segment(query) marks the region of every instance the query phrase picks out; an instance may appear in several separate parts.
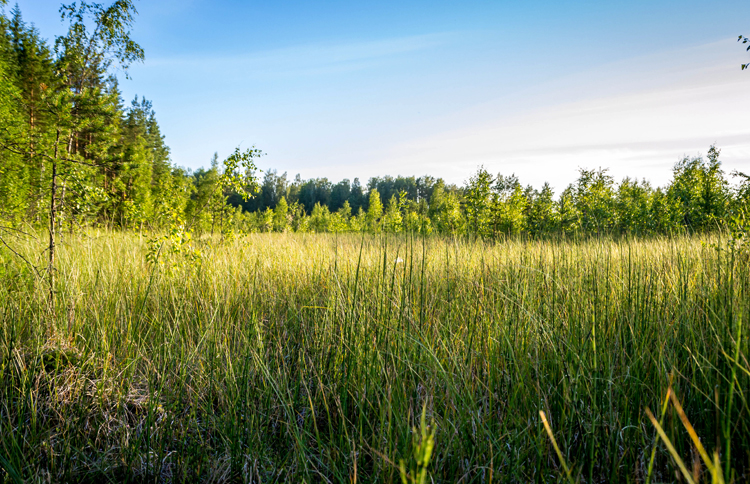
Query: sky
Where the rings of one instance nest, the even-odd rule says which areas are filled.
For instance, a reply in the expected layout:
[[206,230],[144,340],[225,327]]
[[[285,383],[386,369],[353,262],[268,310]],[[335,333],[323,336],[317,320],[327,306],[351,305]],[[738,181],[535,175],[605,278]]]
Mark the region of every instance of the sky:
[[[332,181],[390,175],[443,177],[448,183],[463,184],[481,166],[493,173],[516,174],[523,183],[538,187],[548,181],[558,192],[577,178],[578,169],[608,168],[616,180],[628,176],[663,185],[670,181],[672,165],[682,157],[704,155],[712,143],[720,147],[725,170],[750,172],[750,72],[739,69],[750,57],[736,37],[750,34],[750,4],[747,0],[513,1],[346,1],[134,0],[139,13],[131,35],[145,50],[145,62],[131,67],[127,80],[120,74],[120,86],[127,103],[137,94],[151,100],[175,164],[193,169],[208,165],[214,152],[224,159],[236,148],[256,147],[266,153],[258,165],[304,178],[325,177]],[[50,42],[66,31],[55,0],[18,0],[25,21],[32,22]]]

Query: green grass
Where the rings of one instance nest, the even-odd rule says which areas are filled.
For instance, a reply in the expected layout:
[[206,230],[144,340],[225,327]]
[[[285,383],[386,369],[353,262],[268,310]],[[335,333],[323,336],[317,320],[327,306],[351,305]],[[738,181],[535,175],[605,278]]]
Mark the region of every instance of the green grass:
[[[670,384],[709,454],[718,447],[727,482],[750,479],[748,320],[750,305],[750,266],[746,255],[734,255],[706,246],[707,236],[654,239],[484,243],[432,238],[275,234],[253,235],[230,242],[203,241],[201,266],[179,263],[179,255],[159,255],[166,265],[155,267],[146,262],[147,241],[133,234],[93,233],[67,237],[60,249],[56,312],[48,311],[46,288],[20,260],[3,251],[0,272],[0,458],[0,481],[55,482],[400,482],[399,462],[418,470],[427,434],[435,436],[426,482],[552,482],[569,480],[538,413],[543,411],[575,482],[646,482],[652,450],[656,446],[652,482],[674,482],[676,467],[644,411],[649,406],[658,416]],[[669,407],[661,424],[676,450],[689,465],[701,465],[678,415]],[[40,241],[16,241],[30,259],[42,258]]]

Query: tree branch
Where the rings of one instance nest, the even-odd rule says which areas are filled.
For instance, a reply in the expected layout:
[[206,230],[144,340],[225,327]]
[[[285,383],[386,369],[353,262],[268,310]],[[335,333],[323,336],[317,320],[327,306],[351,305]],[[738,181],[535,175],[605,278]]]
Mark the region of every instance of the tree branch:
[[6,247],[15,255],[22,260],[31,267],[37,276],[41,278],[41,275],[38,269],[27,259],[22,255],[15,250],[0,236],[0,242]]
[[13,227],[5,226],[0,226],[0,230],[4,230],[8,232],[13,231],[15,231],[22,234],[35,239],[36,241],[36,237],[19,229]]
[[60,157],[56,158],[50,155],[43,153],[33,153],[12,148],[4,143],[0,143],[0,147],[19,155],[36,155],[44,157],[51,160],[64,161],[80,164],[85,166],[94,167],[100,167],[100,165],[95,164],[83,161]]

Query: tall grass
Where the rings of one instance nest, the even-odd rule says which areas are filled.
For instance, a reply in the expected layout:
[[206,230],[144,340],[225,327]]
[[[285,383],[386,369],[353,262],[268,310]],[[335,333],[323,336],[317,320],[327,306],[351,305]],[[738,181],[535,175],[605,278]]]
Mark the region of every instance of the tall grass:
[[[68,237],[60,250],[56,313],[49,314],[46,291],[23,262],[4,251],[0,279],[0,461],[5,481],[128,482],[398,482],[401,469],[419,465],[419,435],[427,424],[435,441],[427,471],[432,482],[675,481],[677,468],[644,410],[665,408],[661,424],[676,451],[700,473],[702,464],[678,416],[662,402],[670,386],[709,453],[717,449],[728,482],[750,479],[748,326],[750,275],[747,257],[716,250],[696,238],[485,243],[432,238],[275,234],[249,236],[231,242],[203,241],[203,264],[152,265],[146,262],[147,242],[132,234],[94,233]],[[33,240],[20,248],[31,259],[40,255]],[[546,426],[571,473],[567,476]]]

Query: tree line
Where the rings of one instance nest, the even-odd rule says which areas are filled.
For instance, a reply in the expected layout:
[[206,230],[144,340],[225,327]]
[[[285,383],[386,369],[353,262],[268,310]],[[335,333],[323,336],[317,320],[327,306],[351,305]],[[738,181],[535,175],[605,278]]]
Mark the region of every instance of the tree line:
[[334,184],[323,178],[288,182],[286,174],[279,176],[272,169],[266,172],[256,197],[245,202],[228,199],[238,208],[232,220],[237,230],[248,232],[294,231],[325,232],[416,232],[425,234],[464,235],[494,238],[509,236],[591,235],[618,234],[648,235],[717,230],[744,223],[750,200],[750,180],[746,174],[737,172],[727,175],[721,165],[719,149],[711,145],[706,156],[686,157],[674,164],[672,180],[664,187],[654,187],[648,181],[629,178],[616,182],[607,169],[579,170],[578,179],[556,195],[548,182],[539,189],[522,185],[517,176],[494,175],[481,166],[463,186],[447,185],[442,179],[430,177],[394,177],[371,178],[366,186],[347,180]]
[[48,228],[50,235],[50,258],[54,257],[55,236],[89,226],[104,226],[119,230],[160,231],[176,226],[195,233],[266,232],[411,232],[477,236],[491,238],[520,235],[543,236],[558,234],[659,234],[680,231],[703,231],[723,227],[743,217],[748,203],[748,176],[734,172],[736,184],[722,169],[718,149],[712,146],[704,157],[688,157],[674,165],[672,181],[662,188],[629,177],[616,183],[606,170],[580,170],[578,180],[556,195],[548,183],[539,189],[522,185],[517,176],[493,175],[482,167],[461,187],[434,177],[375,177],[362,184],[357,178],[333,183],[326,178],[290,179],[270,169],[259,175],[254,162],[263,154],[254,148],[233,154],[222,162],[216,154],[208,167],[193,171],[177,166],[172,160],[150,101],[138,96],[126,105],[119,90],[117,72],[127,75],[130,64],[144,60],[144,50],[129,36],[136,12],[132,0],[117,0],[107,7],[97,3],[78,2],[60,7],[61,18],[69,24],[67,33],[49,42],[24,20],[17,6],[0,19],[0,232],[28,226]]

